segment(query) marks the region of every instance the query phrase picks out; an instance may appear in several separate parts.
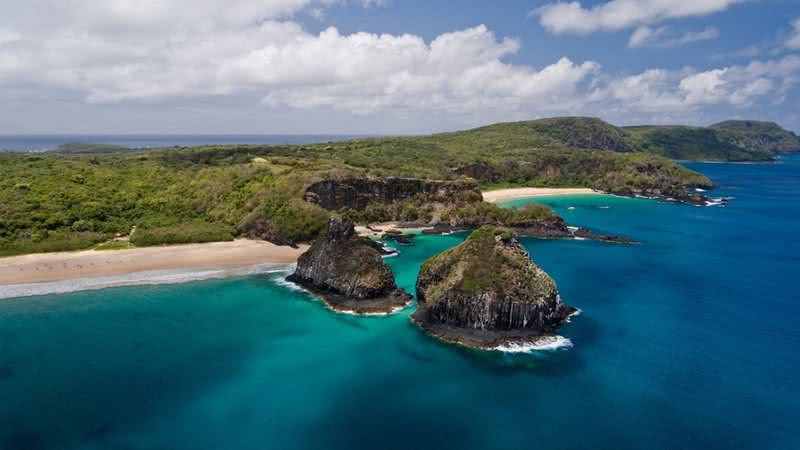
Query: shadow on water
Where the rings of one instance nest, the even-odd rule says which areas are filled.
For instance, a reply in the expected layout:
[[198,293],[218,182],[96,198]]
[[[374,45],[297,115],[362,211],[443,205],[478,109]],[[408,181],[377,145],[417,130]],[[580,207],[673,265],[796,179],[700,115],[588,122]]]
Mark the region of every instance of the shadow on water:
[[5,378],[10,378],[13,374],[13,370],[8,366],[0,366],[0,380],[7,379]]

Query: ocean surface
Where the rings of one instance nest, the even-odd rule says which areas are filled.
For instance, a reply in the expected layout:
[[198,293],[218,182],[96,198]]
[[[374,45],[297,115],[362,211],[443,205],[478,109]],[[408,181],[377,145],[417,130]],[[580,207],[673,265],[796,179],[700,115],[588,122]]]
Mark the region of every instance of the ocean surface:
[[22,151],[33,152],[55,150],[62,144],[68,143],[83,142],[118,145],[133,148],[152,148],[182,146],[241,144],[251,144],[270,145],[319,143],[340,141],[369,136],[353,135],[97,135],[87,134],[85,135],[0,135],[0,151]]
[[[713,195],[736,197],[729,205],[704,208],[606,196],[559,197],[539,200],[555,208],[571,223],[638,238],[642,245],[618,245],[584,241],[523,239],[534,260],[555,278],[565,301],[583,311],[559,332],[572,344],[555,350],[518,354],[474,351],[437,342],[408,323],[409,310],[395,316],[363,318],[333,313],[312,297],[281,282],[285,272],[168,285],[127,287],[0,301],[0,449],[526,449],[530,448],[603,449],[800,449],[800,238],[800,157],[788,157],[778,164],[690,164],[722,185]],[[463,235],[422,237],[389,260],[402,286],[412,290],[421,261],[463,240]]]

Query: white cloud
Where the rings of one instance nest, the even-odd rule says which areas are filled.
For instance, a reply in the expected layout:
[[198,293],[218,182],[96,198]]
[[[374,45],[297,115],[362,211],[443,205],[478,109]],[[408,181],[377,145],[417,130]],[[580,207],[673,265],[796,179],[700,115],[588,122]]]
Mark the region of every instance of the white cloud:
[[538,15],[542,27],[555,34],[570,33],[584,34],[600,31],[615,31],[655,23],[669,19],[706,15],[722,11],[743,0],[612,0],[589,8],[576,1],[551,3],[537,9],[531,14]]
[[646,71],[640,74],[609,81],[606,86],[598,89],[593,93],[593,100],[598,101],[614,102],[639,111],[654,113],[675,113],[685,111],[697,111],[710,106],[720,106],[747,107],[761,101],[780,102],[786,94],[800,79],[800,56],[790,55],[778,60],[756,61],[744,66],[732,66],[704,71],[696,71],[689,69],[670,71],[657,69]]
[[[292,19],[292,14],[306,14],[333,4],[333,0],[230,0],[240,8],[232,12],[210,0],[144,1],[135,12],[130,1],[116,0],[96,4],[90,13],[79,14],[71,9],[91,4],[90,0],[37,0],[36,7],[20,2],[11,6],[13,14],[0,16],[0,96],[12,93],[17,104],[31,104],[49,98],[68,99],[70,111],[77,98],[90,105],[87,110],[125,110],[153,105],[152,112],[200,103],[213,110],[271,112],[322,117],[324,111],[337,110],[330,117],[360,117],[364,124],[389,115],[415,118],[426,127],[430,118],[450,123],[476,123],[559,114],[591,114],[622,119],[650,114],[685,114],[722,106],[742,108],[756,104],[781,101],[799,80],[800,56],[704,70],[687,69],[677,70],[652,69],[628,76],[603,72],[598,62],[562,58],[540,67],[508,62],[523,44],[513,38],[501,38],[482,25],[439,35],[430,41],[412,34],[343,33],[333,26],[313,34]],[[635,45],[663,45],[671,40],[689,42],[714,33],[672,35],[668,29],[645,26],[636,31]],[[41,19],[39,12],[45,5],[54,12]],[[355,4],[375,6],[376,2],[360,1]]]
[[701,31],[688,31],[680,35],[674,35],[670,33],[669,27],[663,26],[664,27],[652,28],[645,25],[637,28],[631,36],[629,40],[628,46],[632,48],[650,47],[653,48],[666,48],[684,45],[695,42],[713,39],[719,37],[719,29],[712,27],[708,27]]
[[800,49],[800,16],[792,22],[793,30],[791,36],[787,40],[785,44],[787,48],[794,49]]

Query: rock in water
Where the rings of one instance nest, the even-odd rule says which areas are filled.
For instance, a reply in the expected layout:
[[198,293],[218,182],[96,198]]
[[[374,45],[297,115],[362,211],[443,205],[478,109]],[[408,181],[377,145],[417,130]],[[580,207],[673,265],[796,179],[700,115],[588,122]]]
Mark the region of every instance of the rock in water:
[[331,218],[326,235],[314,242],[310,249],[299,257],[296,272],[286,279],[298,284],[320,295],[332,309],[343,312],[354,312],[359,314],[378,313],[390,313],[402,308],[411,303],[411,295],[396,286],[393,273],[372,241],[357,236],[352,222]]
[[555,281],[535,264],[511,231],[486,225],[473,232],[465,242],[424,262],[416,286],[418,307],[411,319],[429,333],[444,340],[468,346],[488,349],[510,344],[534,343],[545,336],[551,335],[576,309],[561,302]]

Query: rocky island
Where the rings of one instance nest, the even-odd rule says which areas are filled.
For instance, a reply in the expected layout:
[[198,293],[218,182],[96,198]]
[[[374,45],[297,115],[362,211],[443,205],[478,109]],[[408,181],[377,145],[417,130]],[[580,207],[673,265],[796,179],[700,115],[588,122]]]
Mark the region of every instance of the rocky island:
[[476,348],[493,349],[504,346],[533,344],[545,337],[552,336],[558,326],[578,310],[561,302],[555,281],[531,260],[530,256],[510,230],[484,225],[472,233],[465,242],[424,262],[416,286],[418,307],[411,320],[430,334],[445,341]]
[[412,296],[396,285],[393,272],[383,260],[379,244],[366,238],[361,238],[356,235],[353,222],[332,218],[329,222],[326,234],[314,242],[309,250],[299,257],[296,272],[286,279],[295,283],[319,295],[331,309],[341,312],[350,312],[358,314],[378,314],[394,312],[410,304]]

